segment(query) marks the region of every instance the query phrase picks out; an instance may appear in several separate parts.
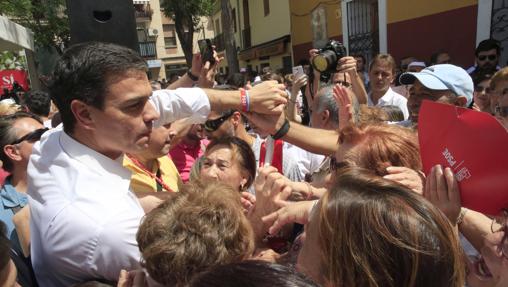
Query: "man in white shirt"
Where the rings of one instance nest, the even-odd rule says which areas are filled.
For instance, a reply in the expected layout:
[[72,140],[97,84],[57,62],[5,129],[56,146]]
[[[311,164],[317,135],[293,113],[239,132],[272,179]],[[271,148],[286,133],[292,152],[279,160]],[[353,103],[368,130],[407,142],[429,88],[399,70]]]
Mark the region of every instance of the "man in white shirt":
[[89,280],[116,281],[121,269],[133,270],[139,267],[140,256],[135,237],[140,221],[144,214],[142,204],[129,189],[131,173],[122,166],[123,153],[139,151],[147,146],[152,126],[166,124],[187,117],[190,123],[204,122],[211,109],[243,108],[264,113],[280,113],[286,100],[283,86],[270,82],[256,86],[248,96],[235,92],[194,89],[165,90],[153,92],[146,75],[146,62],[133,51],[113,44],[97,43],[85,43],[73,46],[66,51],[56,65],[50,90],[62,117],[63,127],[46,134],[39,144],[35,144],[28,168],[28,191],[31,214],[31,257],[37,280],[41,286],[67,286]]
[[395,78],[395,73],[396,63],[393,57],[388,54],[377,54],[371,62],[369,69],[370,91],[368,98],[368,106],[384,106],[391,105],[399,107],[404,115],[404,119],[408,119],[409,115],[407,107],[407,99],[403,96],[393,91],[390,86]]

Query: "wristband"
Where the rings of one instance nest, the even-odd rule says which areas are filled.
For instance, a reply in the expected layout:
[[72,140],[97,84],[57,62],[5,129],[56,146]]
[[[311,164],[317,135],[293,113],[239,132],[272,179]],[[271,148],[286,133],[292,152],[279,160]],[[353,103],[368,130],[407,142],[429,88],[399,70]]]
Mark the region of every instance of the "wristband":
[[248,90],[245,90],[246,97],[247,107],[247,111],[250,111],[250,95]]
[[279,130],[274,134],[272,136],[273,139],[276,140],[280,139],[284,136],[286,135],[289,130],[290,126],[288,118],[287,120],[286,118],[283,124]]
[[192,74],[191,70],[190,68],[187,72],[187,76],[193,81],[195,82],[199,80],[199,76],[196,76]]
[[250,110],[250,98],[248,93],[249,92],[244,89],[240,89],[240,95],[242,110],[244,112],[249,112]]

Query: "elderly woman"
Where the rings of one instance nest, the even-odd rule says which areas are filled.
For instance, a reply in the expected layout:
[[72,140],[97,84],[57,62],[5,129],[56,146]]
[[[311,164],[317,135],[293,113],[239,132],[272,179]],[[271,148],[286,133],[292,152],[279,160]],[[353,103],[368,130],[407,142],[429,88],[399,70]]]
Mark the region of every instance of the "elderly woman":
[[143,258],[142,263],[151,278],[164,286],[186,286],[193,276],[214,266],[237,262],[250,258],[254,250],[253,231],[247,219],[243,213],[240,203],[240,196],[233,188],[221,183],[214,183],[205,185],[194,184],[185,186],[181,191],[146,215],[137,234],[137,241]]
[[223,182],[239,192],[246,191],[252,184],[256,175],[256,162],[255,157],[251,148],[246,142],[236,137],[223,137],[215,140],[210,143],[200,163],[200,178],[203,180],[214,180]]

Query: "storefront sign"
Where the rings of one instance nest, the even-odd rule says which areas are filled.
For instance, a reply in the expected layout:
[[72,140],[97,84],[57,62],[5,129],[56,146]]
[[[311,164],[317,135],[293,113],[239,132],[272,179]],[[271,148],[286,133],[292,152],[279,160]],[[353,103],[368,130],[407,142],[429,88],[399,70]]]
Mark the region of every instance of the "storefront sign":
[[149,68],[160,68],[162,65],[162,61],[160,60],[147,60],[148,69]]

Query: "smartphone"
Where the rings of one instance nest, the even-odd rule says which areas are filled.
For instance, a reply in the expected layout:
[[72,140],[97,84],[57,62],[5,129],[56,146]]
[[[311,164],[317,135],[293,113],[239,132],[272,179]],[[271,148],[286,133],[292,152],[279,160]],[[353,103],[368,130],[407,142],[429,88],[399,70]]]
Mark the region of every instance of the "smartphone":
[[202,64],[206,63],[206,61],[209,61],[211,65],[215,64],[215,59],[213,55],[213,49],[212,44],[210,39],[201,39],[203,40],[198,40],[198,44],[200,51],[202,59]]
[[295,80],[298,79],[304,75],[304,71],[302,66],[300,65],[301,66],[296,66],[292,68],[293,73],[293,77]]

